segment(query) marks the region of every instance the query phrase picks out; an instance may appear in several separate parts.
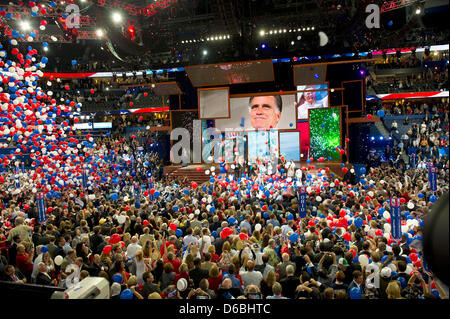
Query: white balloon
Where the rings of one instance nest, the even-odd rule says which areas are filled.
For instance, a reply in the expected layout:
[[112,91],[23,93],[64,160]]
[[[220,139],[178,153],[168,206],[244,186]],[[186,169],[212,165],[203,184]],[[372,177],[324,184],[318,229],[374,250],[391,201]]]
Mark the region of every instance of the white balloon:
[[126,217],[123,215],[119,215],[117,218],[118,223],[121,224],[122,224],[126,221]]
[[391,225],[389,223],[385,223],[383,227],[384,227],[384,231],[388,233],[392,232],[391,231]]
[[390,218],[390,213],[388,211],[384,211],[383,213],[383,217],[386,219]]
[[60,255],[59,255],[55,257],[54,262],[55,264],[59,266],[61,265],[63,261],[63,257]]
[[255,229],[256,231],[260,231],[261,230],[261,226],[259,223],[255,225]]
[[321,202],[322,200],[321,196],[316,196],[316,201]]
[[369,260],[367,256],[364,254],[363,254],[359,256],[358,259],[358,260],[362,267],[363,266],[367,266],[369,264]]
[[414,210],[414,206],[415,206],[413,202],[409,201],[407,205],[407,208],[412,210],[413,208]]
[[211,172],[214,172],[215,171],[215,167],[213,166],[210,168]]

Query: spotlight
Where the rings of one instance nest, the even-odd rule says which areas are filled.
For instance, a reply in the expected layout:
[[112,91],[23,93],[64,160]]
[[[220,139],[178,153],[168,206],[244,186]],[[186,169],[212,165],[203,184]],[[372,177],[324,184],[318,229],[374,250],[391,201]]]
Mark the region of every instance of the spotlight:
[[266,45],[263,43],[261,46],[263,49],[266,48]]
[[208,54],[208,51],[207,50],[203,50],[203,54],[204,56]]
[[273,32],[274,31],[270,30],[269,34],[273,34]]
[[384,140],[384,137],[382,136],[379,137],[380,140]]
[[372,136],[371,139],[372,141],[375,140],[375,137]]
[[294,45],[296,43],[293,41],[291,41],[291,45]]
[[364,70],[360,70],[361,77],[362,75],[363,77],[365,73]]
[[103,37],[104,34],[102,30],[101,29],[97,29],[96,31],[96,35],[99,37]]
[[418,15],[421,13],[421,9],[422,8],[418,7],[415,12],[417,16]]
[[48,47],[44,47],[43,50],[47,52],[48,51]]
[[112,16],[114,24],[115,23],[120,23],[122,20],[122,15],[120,13],[116,12],[114,12]]
[[319,78],[319,74],[315,74],[315,78],[318,79]]
[[26,31],[31,29],[30,23],[27,21],[20,21],[20,26],[21,30]]

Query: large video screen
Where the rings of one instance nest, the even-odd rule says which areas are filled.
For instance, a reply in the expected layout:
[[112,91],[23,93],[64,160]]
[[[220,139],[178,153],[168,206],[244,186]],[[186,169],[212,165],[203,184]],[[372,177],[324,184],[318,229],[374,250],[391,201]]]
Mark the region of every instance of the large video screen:
[[301,86],[297,86],[297,91],[309,90],[306,92],[297,92],[297,120],[308,120],[308,110],[318,108],[324,108],[328,107],[328,91],[316,91],[320,90],[328,89],[328,84],[321,85],[315,85]]
[[278,157],[278,147],[279,149],[278,132],[275,130],[266,131],[268,132],[263,131],[247,132],[248,148],[248,159],[249,163],[253,163],[258,160],[265,161]]
[[[230,119],[219,119],[215,121],[215,127],[222,131],[231,130],[239,130],[252,131],[274,129],[295,129],[296,125],[295,95],[270,95],[268,96],[262,96],[235,98],[230,98]],[[216,107],[225,107],[218,104]]]
[[185,67],[185,70],[194,87],[236,84],[263,82],[269,82],[274,81],[274,77],[273,64],[272,60],[265,60],[261,61],[254,61],[238,62],[218,64],[209,65],[191,66]]
[[279,138],[280,152],[280,156],[284,156],[287,161],[291,160],[296,162],[300,161],[300,132],[280,132]]
[[311,151],[310,156],[317,160],[321,157],[323,157],[325,161],[340,161],[340,154],[336,149],[340,144],[341,135],[340,132],[340,110],[339,106],[334,108],[312,109],[311,108],[309,116],[310,142]]

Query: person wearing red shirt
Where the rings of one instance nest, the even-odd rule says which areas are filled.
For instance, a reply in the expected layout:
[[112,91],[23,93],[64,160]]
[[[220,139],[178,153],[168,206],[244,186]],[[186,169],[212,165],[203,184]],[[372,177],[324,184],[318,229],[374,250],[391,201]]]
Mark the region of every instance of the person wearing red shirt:
[[32,246],[30,254],[26,252],[25,247],[24,245],[20,244],[19,244],[17,248],[16,265],[17,267],[20,271],[26,278],[28,282],[31,282],[31,276],[33,268],[34,247]]
[[176,236],[173,236],[173,235],[169,237],[169,240],[164,243],[160,248],[160,252],[161,256],[163,256],[165,251],[165,247],[167,251],[167,249],[169,246],[173,246],[175,253],[176,251],[176,246],[175,244],[176,240]]
[[208,283],[209,281],[209,289],[213,290],[216,294],[219,286],[222,283],[223,277],[222,273],[216,264],[214,264],[211,268],[209,272]]
[[182,278],[186,279],[187,282],[189,282],[189,272],[188,265],[184,263],[179,267],[179,273],[177,273],[174,279],[174,285],[177,285],[178,280]]
[[167,257],[164,261],[164,265],[166,263],[171,263],[173,267],[173,271],[178,274],[179,272],[179,267],[181,266],[181,262],[175,258],[174,254],[171,252],[170,251],[167,255]]

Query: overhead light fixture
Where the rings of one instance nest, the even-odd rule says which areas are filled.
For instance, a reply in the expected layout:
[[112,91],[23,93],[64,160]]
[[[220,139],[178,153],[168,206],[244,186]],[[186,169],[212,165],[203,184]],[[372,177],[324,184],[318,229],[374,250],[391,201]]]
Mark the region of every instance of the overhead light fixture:
[[104,33],[103,34],[103,30],[99,29],[96,30],[96,35],[99,37],[103,37]]
[[293,41],[291,41],[291,45],[294,45],[296,43]]
[[288,31],[285,29],[284,28],[283,33],[286,33]]
[[315,27],[310,28],[313,30],[315,30]]
[[303,31],[306,31],[306,28],[303,28]]
[[207,41],[210,41],[210,38],[208,36]]
[[48,51],[48,47],[44,47],[43,50],[47,52]]
[[269,34],[273,34],[273,32],[274,31],[270,30]]
[[418,6],[415,12],[418,16],[421,12],[421,8],[419,7]]
[[207,55],[208,53],[208,51],[207,50],[203,50],[203,55]]
[[120,23],[122,20],[122,15],[120,13],[116,12],[114,12],[112,16],[114,24],[115,23]]
[[310,29],[310,27],[307,27],[307,31],[311,30]]
[[20,21],[20,29],[24,31],[27,31],[31,29],[30,23],[27,21]]
[[222,40],[222,36],[219,36],[219,40]]

